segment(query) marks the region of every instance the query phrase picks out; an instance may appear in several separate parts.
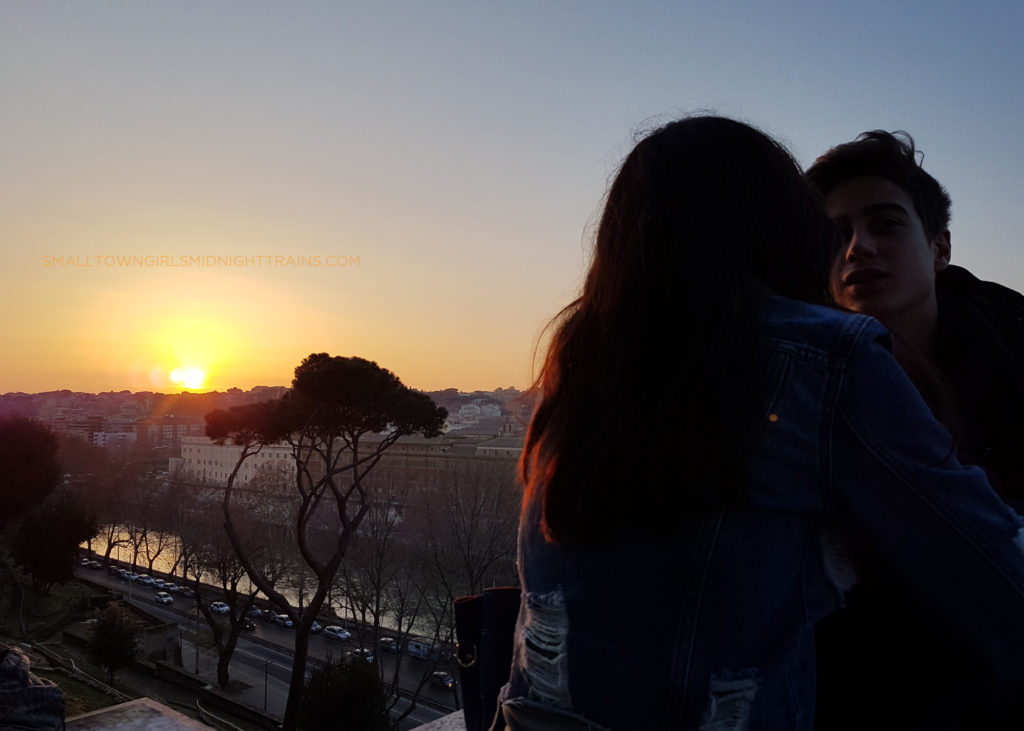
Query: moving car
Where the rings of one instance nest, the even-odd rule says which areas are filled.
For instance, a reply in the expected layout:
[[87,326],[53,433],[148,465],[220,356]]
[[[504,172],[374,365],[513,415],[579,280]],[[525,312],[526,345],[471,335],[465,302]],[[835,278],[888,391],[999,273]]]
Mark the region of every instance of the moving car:
[[431,686],[447,690],[451,690],[455,687],[455,682],[453,678],[449,673],[442,671],[436,671],[431,674],[429,681]]
[[381,652],[386,652],[390,654],[396,654],[398,649],[398,643],[395,638],[387,636],[382,636],[378,642],[379,648]]
[[282,613],[278,613],[274,621],[275,624],[288,628],[293,628],[294,624],[290,617],[286,614]]
[[230,607],[226,603],[219,601],[215,601],[210,604],[210,608],[211,612],[218,614],[223,615],[230,613]]
[[173,598],[170,594],[165,591],[160,591],[155,594],[155,601],[165,605],[169,605],[173,603]]

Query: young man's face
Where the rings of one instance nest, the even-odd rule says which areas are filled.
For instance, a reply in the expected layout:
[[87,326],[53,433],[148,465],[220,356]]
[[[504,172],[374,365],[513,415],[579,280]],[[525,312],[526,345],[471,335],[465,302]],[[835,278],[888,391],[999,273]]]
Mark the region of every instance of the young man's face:
[[839,226],[844,243],[832,268],[831,289],[837,303],[846,309],[875,316],[884,321],[888,315],[905,316],[934,309],[935,289],[935,274],[949,263],[950,249],[948,231],[928,237],[908,193],[895,184],[881,177],[859,177],[847,180],[835,187],[826,199],[828,214]]

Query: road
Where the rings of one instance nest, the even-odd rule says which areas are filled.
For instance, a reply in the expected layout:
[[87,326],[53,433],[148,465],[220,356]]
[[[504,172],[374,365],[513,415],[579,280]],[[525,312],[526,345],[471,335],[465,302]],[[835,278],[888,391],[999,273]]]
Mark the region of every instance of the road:
[[[230,668],[231,678],[246,687],[238,693],[240,701],[279,717],[283,715],[292,666],[294,630],[257,621],[255,630],[241,634]],[[122,592],[130,602],[163,621],[178,625],[182,664],[187,669],[215,683],[217,655],[208,645],[209,627],[192,600],[176,595],[173,605],[159,605],[153,597],[158,589],[127,582],[102,570],[78,568],[78,577],[115,592]],[[400,698],[393,711],[401,714],[408,706],[410,697],[423,678],[435,669],[443,669],[458,677],[455,669],[401,654],[395,655],[384,653],[378,658],[386,685],[393,683],[397,663]],[[423,684],[416,707],[402,725],[402,729],[411,729],[454,711],[457,705],[453,692]],[[310,637],[307,669],[341,655],[356,647],[355,641],[332,641],[319,634]],[[212,601],[224,598],[212,587],[204,595],[204,600]],[[195,640],[197,630],[199,634],[198,647]]]

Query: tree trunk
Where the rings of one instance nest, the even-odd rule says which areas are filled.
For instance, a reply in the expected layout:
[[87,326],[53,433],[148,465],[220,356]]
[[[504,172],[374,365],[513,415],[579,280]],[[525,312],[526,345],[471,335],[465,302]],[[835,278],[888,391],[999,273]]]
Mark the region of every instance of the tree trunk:
[[229,634],[224,647],[220,650],[218,658],[217,677],[218,684],[221,688],[226,690],[229,680],[229,666],[237,643],[238,635],[236,631],[232,630]]
[[297,731],[306,677],[306,667],[308,652],[309,631],[297,633],[294,651],[294,657],[286,708],[282,724],[283,731]]

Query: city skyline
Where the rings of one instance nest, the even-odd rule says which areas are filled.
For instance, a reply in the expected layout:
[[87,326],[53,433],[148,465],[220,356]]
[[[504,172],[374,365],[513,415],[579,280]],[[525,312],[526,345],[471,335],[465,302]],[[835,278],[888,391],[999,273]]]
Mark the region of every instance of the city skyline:
[[925,153],[924,166],[949,189],[953,202],[953,263],[1018,290],[1024,289],[1024,258],[1013,214],[1024,179],[1024,142],[1016,130],[1024,102],[1016,91],[1024,66],[1016,35],[1024,8],[1001,3],[939,8],[927,2],[765,7],[755,1],[703,7],[648,2],[482,6],[471,3],[251,3],[0,2],[0,83],[6,103],[0,126],[0,227],[5,354],[0,370],[0,392],[195,390],[288,385],[299,362],[313,351],[372,359],[418,390],[528,388],[544,327],[576,294],[587,266],[589,244],[606,185],[638,133],[685,113],[712,111],[748,121],[783,141],[804,167],[829,147],[871,129],[906,129]]

